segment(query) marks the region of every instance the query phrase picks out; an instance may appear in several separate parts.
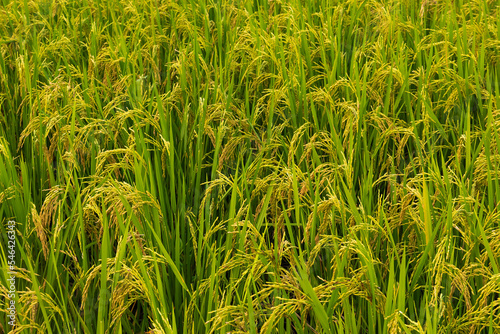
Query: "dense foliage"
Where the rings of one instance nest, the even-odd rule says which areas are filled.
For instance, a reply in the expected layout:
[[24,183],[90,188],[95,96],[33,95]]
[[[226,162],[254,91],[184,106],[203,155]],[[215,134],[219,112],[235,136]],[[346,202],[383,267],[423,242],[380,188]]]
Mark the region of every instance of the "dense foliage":
[[345,1],[259,0],[248,1],[70,0],[3,0],[0,9],[0,170],[1,270],[0,332],[8,331],[7,221],[15,220],[17,232],[16,326],[12,333],[494,333],[500,332],[500,7],[496,0],[349,0]]

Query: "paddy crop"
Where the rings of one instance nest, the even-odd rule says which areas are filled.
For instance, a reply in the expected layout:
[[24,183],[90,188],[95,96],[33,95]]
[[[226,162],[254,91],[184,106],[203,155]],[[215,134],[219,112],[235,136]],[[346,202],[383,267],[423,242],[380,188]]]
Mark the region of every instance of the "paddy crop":
[[[31,333],[494,333],[500,332],[500,5],[494,0],[480,0],[216,1],[91,0],[79,1],[3,0],[0,7],[0,164],[1,273],[0,332]],[[16,228],[15,269],[16,327],[9,326],[9,252],[7,234],[13,220]]]

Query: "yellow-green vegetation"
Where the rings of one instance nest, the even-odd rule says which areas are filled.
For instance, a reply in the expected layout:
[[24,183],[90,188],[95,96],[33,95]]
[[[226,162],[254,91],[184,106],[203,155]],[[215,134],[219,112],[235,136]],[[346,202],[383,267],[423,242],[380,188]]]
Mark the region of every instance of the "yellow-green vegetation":
[[[500,4],[495,0],[349,0],[345,1],[261,0],[165,0],[1,0],[0,11],[0,190],[1,250],[0,332],[22,333],[500,333]],[[16,327],[9,326],[7,223],[16,221]]]

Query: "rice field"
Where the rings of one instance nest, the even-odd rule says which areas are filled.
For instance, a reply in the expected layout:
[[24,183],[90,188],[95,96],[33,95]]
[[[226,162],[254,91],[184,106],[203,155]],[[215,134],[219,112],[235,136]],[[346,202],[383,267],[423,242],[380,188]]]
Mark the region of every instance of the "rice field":
[[500,3],[494,0],[310,0],[178,0],[0,0],[0,296],[0,333],[267,333],[315,334],[320,333],[500,333]]

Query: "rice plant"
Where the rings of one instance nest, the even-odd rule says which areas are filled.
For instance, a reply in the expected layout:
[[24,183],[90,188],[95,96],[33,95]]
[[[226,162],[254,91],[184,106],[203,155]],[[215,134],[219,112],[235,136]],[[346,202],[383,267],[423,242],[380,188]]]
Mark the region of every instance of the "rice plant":
[[80,1],[2,0],[0,7],[0,199],[1,240],[0,333],[22,333],[452,333],[499,333],[500,327],[500,4],[493,0],[352,0],[154,1],[118,0]]

